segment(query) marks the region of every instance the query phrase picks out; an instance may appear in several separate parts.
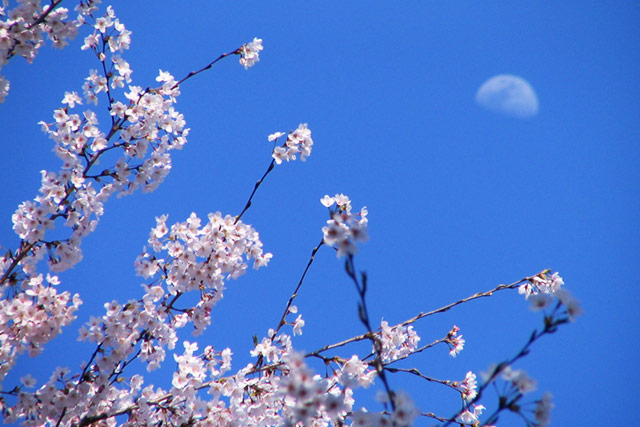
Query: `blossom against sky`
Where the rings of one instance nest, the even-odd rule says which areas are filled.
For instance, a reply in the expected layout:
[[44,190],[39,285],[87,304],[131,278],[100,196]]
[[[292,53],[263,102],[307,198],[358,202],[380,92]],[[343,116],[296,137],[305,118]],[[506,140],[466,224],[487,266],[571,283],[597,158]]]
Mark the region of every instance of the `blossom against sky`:
[[[213,211],[236,216],[272,158],[273,146],[266,136],[306,122],[313,131],[313,155],[305,162],[284,162],[261,187],[243,220],[259,231],[266,252],[275,254],[268,267],[244,276],[225,291],[225,299],[215,308],[208,340],[217,348],[232,347],[238,368],[249,359],[253,335],[263,336],[276,324],[313,247],[322,239],[328,211],[318,202],[325,194],[348,194],[356,206],[368,209],[367,242],[358,248],[357,267],[368,272],[372,318],[395,324],[420,312],[548,268],[558,270],[586,313],[575,322],[543,340],[518,367],[537,380],[537,390],[553,392],[552,425],[576,425],[575,411],[588,411],[592,418],[623,425],[633,404],[627,384],[637,382],[636,355],[639,319],[633,303],[638,300],[638,223],[638,96],[638,7],[627,5],[586,5],[571,1],[560,4],[461,5],[415,2],[388,4],[253,4],[248,8],[200,1],[169,13],[160,5],[114,3],[115,12],[131,32],[130,77],[143,87],[155,86],[159,69],[179,78],[257,37],[263,40],[260,61],[247,71],[235,60],[222,62],[181,86],[178,108],[190,129],[189,144],[174,154],[170,173],[154,193],[110,200],[96,232],[83,241],[83,261],[62,276],[62,284],[74,283],[84,302],[70,331],[46,350],[46,363],[26,364],[16,376],[48,377],[52,366],[73,364],[68,358],[88,359],[87,348],[76,342],[78,328],[114,298],[124,301],[142,294],[133,266],[158,218],[167,213],[172,223],[186,221],[194,211],[201,219]],[[40,169],[56,170],[59,163],[38,121],[54,122],[53,110],[73,103],[96,59],[80,49],[84,41],[78,37],[62,51],[43,48],[32,66],[16,60],[1,70],[11,83],[11,92],[0,108],[4,160],[0,176],[5,184],[0,213],[4,221],[0,243],[9,249],[16,240],[10,219],[19,204],[34,197],[40,185]],[[541,317],[514,291],[414,325],[423,341],[443,336],[456,324],[465,340],[464,349],[453,359],[444,347],[415,359],[433,375],[463,380],[469,370],[478,373],[520,348]],[[333,250],[324,247],[296,304],[305,321],[304,334],[295,338],[296,347],[306,351],[363,332],[357,316],[357,296]],[[539,98],[539,114],[526,121],[497,116],[475,105],[476,88],[498,73],[519,75],[531,83]],[[400,377],[390,376],[391,383],[407,390],[421,410],[456,404],[458,397],[420,383],[406,385]],[[613,351],[607,343],[628,342],[627,351]]]

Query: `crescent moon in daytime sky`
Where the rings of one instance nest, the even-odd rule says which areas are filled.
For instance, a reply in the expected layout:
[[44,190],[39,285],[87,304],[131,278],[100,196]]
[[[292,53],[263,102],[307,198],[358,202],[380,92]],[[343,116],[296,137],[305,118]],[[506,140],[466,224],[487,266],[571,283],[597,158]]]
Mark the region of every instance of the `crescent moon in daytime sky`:
[[535,116],[538,112],[539,105],[537,96],[531,85],[525,80],[515,75],[501,74],[493,77],[484,82],[477,92],[475,98],[478,105],[488,110],[505,115],[518,118],[529,118]]

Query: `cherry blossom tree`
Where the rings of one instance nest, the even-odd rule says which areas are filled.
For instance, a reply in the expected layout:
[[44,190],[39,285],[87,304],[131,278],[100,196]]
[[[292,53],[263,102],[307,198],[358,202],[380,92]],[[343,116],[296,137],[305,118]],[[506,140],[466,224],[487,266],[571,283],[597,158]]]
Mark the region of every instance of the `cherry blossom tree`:
[[[328,212],[328,219],[315,230],[322,235],[289,299],[283,302],[283,316],[263,337],[254,339],[253,362],[232,370],[232,348],[216,349],[206,343],[182,338],[181,330],[189,327],[197,337],[211,324],[211,314],[230,280],[240,279],[250,266],[256,270],[267,266],[273,255],[263,249],[258,230],[241,220],[269,175],[288,162],[309,158],[314,143],[311,130],[303,123],[290,132],[277,131],[265,138],[275,145],[266,170],[257,182],[240,214],[211,213],[204,219],[192,213],[186,220],[168,224],[168,216],[159,213],[142,253],[135,261],[135,269],[145,283],[138,299],[105,301],[104,311],[80,326],[78,336],[86,345],[88,360],[82,366],[58,367],[45,384],[37,384],[31,374],[21,378],[20,384],[6,384],[6,378],[24,353],[36,359],[46,345],[74,321],[83,297],[73,284],[63,284],[57,275],[82,261],[82,240],[97,228],[109,198],[156,190],[171,170],[171,155],[185,146],[189,133],[184,116],[175,108],[183,83],[213,68],[218,62],[235,56],[246,70],[258,63],[263,41],[258,38],[222,54],[198,70],[177,79],[167,71],[160,71],[155,81],[135,85],[125,55],[132,37],[111,6],[102,8],[97,0],[80,1],[73,11],[60,6],[61,0],[42,5],[38,0],[24,0],[0,9],[0,66],[20,56],[31,62],[47,38],[58,48],[79,33],[84,38],[83,53],[95,56],[97,68],[90,70],[81,88],[64,92],[62,104],[41,126],[61,163],[58,171],[43,171],[38,195],[18,206],[11,220],[20,242],[15,248],[5,249],[0,260],[0,378],[3,382],[0,409],[5,422],[29,425],[83,426],[94,425],[299,425],[408,426],[426,419],[442,425],[494,425],[503,411],[519,414],[526,426],[547,426],[553,405],[550,394],[534,395],[536,381],[514,366],[532,350],[535,343],[582,313],[579,304],[566,290],[561,275],[548,269],[418,314],[408,312],[406,320],[396,325],[370,318],[367,301],[368,275],[356,269],[357,248],[368,240],[368,209],[353,210],[350,198],[343,194],[325,195],[319,202]],[[452,358],[464,350],[465,339],[455,324],[435,341],[423,345],[414,325],[421,320],[461,305],[508,290],[516,290],[543,314],[542,326],[530,334],[519,351],[489,368],[480,381],[472,370],[462,379],[445,380],[429,377],[421,367],[401,368],[395,363],[437,346],[447,346]],[[334,251],[355,291],[362,329],[343,341],[326,344],[307,354],[296,350],[293,337],[302,334],[305,322],[295,303],[318,250]],[[451,415],[422,412],[391,374],[400,372],[439,384],[459,394],[460,409]],[[168,390],[147,382],[144,371],[152,372],[172,360],[177,364]],[[355,401],[357,388],[378,388],[381,402],[365,409]],[[485,409],[488,387],[502,382],[495,411]],[[335,353],[359,342],[370,342],[369,350],[346,358]],[[9,81],[0,76],[0,101],[9,95]],[[314,367],[325,365],[325,374],[319,374]],[[57,238],[49,237],[54,228]]]

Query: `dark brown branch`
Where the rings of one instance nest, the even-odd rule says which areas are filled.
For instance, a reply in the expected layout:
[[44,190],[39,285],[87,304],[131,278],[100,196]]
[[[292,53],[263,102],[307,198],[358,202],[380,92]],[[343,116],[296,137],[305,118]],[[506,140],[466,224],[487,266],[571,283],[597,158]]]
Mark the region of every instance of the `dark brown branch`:
[[216,63],[222,59],[226,57],[231,55],[240,54],[242,47],[241,47],[231,52],[224,53],[204,67],[196,71],[191,71],[183,78],[177,82],[171,87],[174,89],[187,80],[193,77],[198,74],[203,72],[209,69]]
[[236,216],[235,223],[237,223],[252,204],[252,200],[259,187],[262,183],[266,177],[274,168],[275,160],[272,160],[269,165],[266,171],[260,179],[255,183],[254,188],[248,200],[240,214]]
[[271,337],[272,341],[273,340],[283,325],[284,326],[286,323],[286,317],[292,304],[294,300],[297,296],[302,285],[304,279],[310,267],[314,260],[316,254],[319,249],[324,243],[324,238],[312,251],[310,258],[298,283],[294,291],[288,301],[283,314],[277,327]]
[[[412,318],[391,327],[405,326],[414,323],[418,320],[431,315],[446,311],[458,305],[477,299],[490,296],[497,292],[509,289],[514,289],[523,282],[531,280],[533,276],[529,276],[507,285],[502,284],[490,290],[472,295],[466,298],[461,299],[455,302],[434,310],[420,313]],[[342,347],[354,342],[362,341],[368,338],[366,333],[361,335],[355,336],[334,344],[328,345],[317,350],[307,354],[306,357],[313,356],[333,349]]]

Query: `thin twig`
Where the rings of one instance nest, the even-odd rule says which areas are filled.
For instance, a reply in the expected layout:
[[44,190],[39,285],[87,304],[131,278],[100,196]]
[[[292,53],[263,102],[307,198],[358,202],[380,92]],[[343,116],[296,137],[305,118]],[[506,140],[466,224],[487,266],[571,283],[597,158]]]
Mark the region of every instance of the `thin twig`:
[[435,346],[436,345],[444,342],[448,342],[446,337],[441,339],[436,340],[429,344],[427,344],[421,347],[391,361],[385,364],[385,366],[388,366],[389,364],[397,362],[405,359],[415,354],[423,352],[425,350]]
[[[405,326],[414,323],[418,320],[437,313],[444,312],[458,305],[477,299],[490,296],[497,292],[508,289],[514,289],[520,284],[531,279],[533,276],[529,276],[507,285],[502,284],[490,290],[472,295],[466,298],[461,299],[455,302],[434,310],[427,312],[423,312],[411,318],[392,327],[392,329],[401,326]],[[327,351],[345,346],[351,343],[368,339],[367,334],[361,334],[336,343],[325,346],[315,351],[306,354],[306,357],[314,356]]]
[[345,263],[345,268],[348,275],[353,281],[360,298],[358,309],[359,318],[368,331],[367,338],[372,342],[375,352],[375,369],[382,382],[387,394],[391,408],[395,411],[395,406],[394,395],[390,387],[384,368],[384,364],[382,358],[382,344],[378,335],[374,333],[371,325],[365,298],[367,289],[367,278],[366,273],[361,273],[361,284],[356,273],[353,254],[349,254]]
[[303,281],[310,267],[314,260],[316,254],[319,249],[324,243],[324,239],[322,239],[318,245],[312,249],[310,258],[304,270],[294,291],[288,301],[283,314],[278,325],[271,337],[272,341],[276,335],[283,325],[286,324],[286,317],[292,304],[294,300],[298,295],[300,289],[303,283]]
[[248,200],[240,214],[236,216],[235,223],[237,223],[247,210],[248,210],[252,203],[252,200],[257,190],[262,183],[266,177],[274,168],[275,160],[272,160],[269,165],[266,171],[260,179],[255,183],[254,188]]
[[192,77],[209,69],[216,63],[222,59],[228,56],[238,54],[242,51],[242,47],[241,47],[231,52],[224,53],[204,67],[196,71],[191,71],[184,77],[173,85],[171,89],[174,89],[187,80]]
[[395,326],[405,326],[413,323],[422,318],[447,311],[456,306],[469,301],[480,298],[492,296],[496,292],[508,289],[513,289],[517,287],[523,282],[530,281],[531,277],[527,277],[508,285],[502,284],[491,290],[479,293],[473,295],[428,312],[423,312]]
[[454,386],[452,381],[448,380],[443,380],[430,377],[423,374],[416,368],[407,369],[403,368],[384,368],[393,373],[402,372],[409,373],[413,375],[417,376],[427,381],[436,383],[444,385],[453,389],[459,392],[460,390]]

